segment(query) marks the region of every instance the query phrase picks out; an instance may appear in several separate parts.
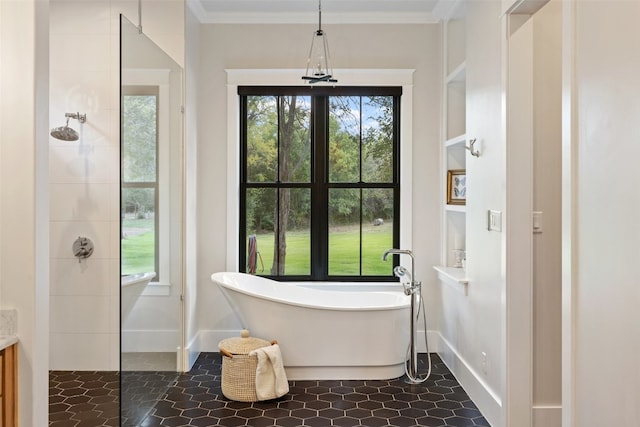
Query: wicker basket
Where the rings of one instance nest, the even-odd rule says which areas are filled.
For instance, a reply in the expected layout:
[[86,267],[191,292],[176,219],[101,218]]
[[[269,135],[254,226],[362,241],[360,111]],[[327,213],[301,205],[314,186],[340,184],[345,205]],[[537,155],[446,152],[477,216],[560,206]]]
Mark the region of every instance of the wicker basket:
[[220,341],[218,345],[222,358],[222,375],[221,386],[223,395],[228,399],[241,402],[254,402],[258,401],[255,384],[258,359],[256,355],[248,356],[250,352],[256,349],[271,345],[276,343],[276,341],[269,342],[261,339],[249,336],[249,331],[243,330],[240,337],[230,338]]

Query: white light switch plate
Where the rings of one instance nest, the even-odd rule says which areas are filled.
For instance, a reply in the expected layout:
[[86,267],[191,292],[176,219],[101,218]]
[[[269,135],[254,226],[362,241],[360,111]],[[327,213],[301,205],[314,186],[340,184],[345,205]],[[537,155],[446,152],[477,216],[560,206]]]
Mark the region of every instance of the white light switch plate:
[[488,213],[488,230],[490,231],[494,231],[501,232],[502,228],[502,217],[501,219],[502,214],[501,211],[489,210]]
[[542,233],[543,231],[543,212],[541,211],[534,211],[532,217],[533,234],[534,233]]

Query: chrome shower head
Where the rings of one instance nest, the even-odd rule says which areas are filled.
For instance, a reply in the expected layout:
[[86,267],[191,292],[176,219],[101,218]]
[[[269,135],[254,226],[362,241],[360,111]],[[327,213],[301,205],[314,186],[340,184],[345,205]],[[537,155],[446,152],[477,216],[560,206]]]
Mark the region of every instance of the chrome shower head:
[[66,121],[66,125],[54,128],[51,130],[50,135],[57,139],[64,141],[75,141],[79,139],[79,133],[73,129],[69,127],[69,119],[72,118],[77,119],[80,123],[84,123],[86,120],[86,115],[78,113],[65,113]]
[[57,139],[64,141],[75,141],[79,139],[79,134],[73,129],[68,126],[69,119],[67,117],[67,124],[64,126],[53,128],[50,133],[50,135]]

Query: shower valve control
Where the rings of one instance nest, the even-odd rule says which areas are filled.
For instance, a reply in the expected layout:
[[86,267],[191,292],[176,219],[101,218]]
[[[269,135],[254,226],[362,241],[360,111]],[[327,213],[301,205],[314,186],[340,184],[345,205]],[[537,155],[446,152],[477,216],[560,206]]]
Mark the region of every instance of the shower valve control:
[[78,258],[78,262],[91,256],[94,250],[94,245],[90,238],[80,236],[73,242],[72,249],[74,256]]

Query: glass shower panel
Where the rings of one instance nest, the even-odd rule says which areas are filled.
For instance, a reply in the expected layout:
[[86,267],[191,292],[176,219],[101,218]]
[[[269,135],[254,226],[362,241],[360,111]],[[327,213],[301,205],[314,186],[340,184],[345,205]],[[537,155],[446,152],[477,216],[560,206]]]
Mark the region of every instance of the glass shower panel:
[[[138,426],[184,367],[182,302],[180,296],[183,292],[183,165],[182,68],[176,63],[133,24],[121,16],[121,197],[121,307],[120,334],[121,426]],[[135,274],[156,273],[151,282],[133,286]]]

